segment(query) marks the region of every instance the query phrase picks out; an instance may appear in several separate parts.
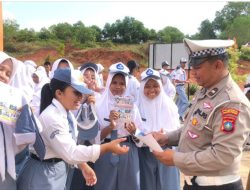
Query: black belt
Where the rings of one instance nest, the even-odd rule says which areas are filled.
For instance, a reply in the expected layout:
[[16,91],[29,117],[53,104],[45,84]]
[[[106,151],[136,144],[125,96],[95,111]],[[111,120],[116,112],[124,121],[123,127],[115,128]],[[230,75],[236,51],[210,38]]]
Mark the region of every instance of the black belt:
[[63,161],[62,159],[58,158],[53,158],[42,160],[40,160],[40,158],[36,156],[37,155],[31,153],[30,156],[32,158],[39,161],[44,162],[55,163]]
[[[126,138],[126,140],[122,142],[134,142],[132,138],[132,136],[128,135],[130,136],[122,137],[119,138]],[[102,144],[111,142],[111,139],[110,138],[106,138],[104,139]]]
[[176,84],[176,86],[183,86],[185,84]]

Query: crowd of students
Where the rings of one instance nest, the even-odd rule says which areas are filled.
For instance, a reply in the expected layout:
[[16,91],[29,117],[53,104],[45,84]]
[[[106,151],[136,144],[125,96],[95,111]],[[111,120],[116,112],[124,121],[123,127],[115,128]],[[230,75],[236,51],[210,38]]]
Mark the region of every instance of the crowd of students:
[[[141,133],[145,134],[160,130],[171,131],[180,127],[178,110],[172,98],[165,93],[160,72],[149,68],[143,71],[139,77],[139,64],[132,60],[125,64],[121,62],[115,63],[110,66],[107,81],[103,81],[102,72],[103,66],[93,63],[85,63],[75,70],[73,64],[68,60],[64,58],[57,59],[52,65],[46,61],[43,66],[38,66],[31,60],[22,62],[1,51],[0,58],[0,85],[6,85],[20,94],[18,100],[14,97],[9,97],[24,119],[18,119],[11,124],[7,125],[3,119],[1,123],[1,151],[2,151],[0,163],[1,180],[0,181],[1,189],[46,189],[56,190],[69,189],[124,190],[128,188],[135,190],[146,189],[165,190],[180,189],[180,180],[179,171],[176,167],[166,166],[157,161],[148,147],[134,138],[135,134]],[[115,109],[116,97],[127,97],[131,102],[131,109],[130,118],[124,122],[119,120],[122,111]],[[17,131],[23,125],[29,125],[30,133]],[[17,144],[17,135],[29,135],[37,136],[27,136]],[[25,122],[30,118],[35,118],[29,123]],[[15,163],[15,154],[19,161]],[[167,149],[175,147],[162,147]]]

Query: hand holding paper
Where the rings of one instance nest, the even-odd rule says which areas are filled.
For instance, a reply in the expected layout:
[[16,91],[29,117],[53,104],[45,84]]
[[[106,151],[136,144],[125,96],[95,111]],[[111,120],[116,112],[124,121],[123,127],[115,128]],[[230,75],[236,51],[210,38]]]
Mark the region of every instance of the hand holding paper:
[[136,135],[136,137],[150,148],[154,151],[163,152],[162,148],[161,147],[158,143],[154,138],[151,133],[150,134],[144,135]]

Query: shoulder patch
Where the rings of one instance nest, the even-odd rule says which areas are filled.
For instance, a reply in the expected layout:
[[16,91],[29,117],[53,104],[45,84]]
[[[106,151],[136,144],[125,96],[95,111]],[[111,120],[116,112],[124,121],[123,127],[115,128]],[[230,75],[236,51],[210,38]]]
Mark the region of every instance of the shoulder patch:
[[223,117],[221,128],[221,131],[225,133],[230,133],[234,132],[235,128],[235,124],[236,118],[234,117]]

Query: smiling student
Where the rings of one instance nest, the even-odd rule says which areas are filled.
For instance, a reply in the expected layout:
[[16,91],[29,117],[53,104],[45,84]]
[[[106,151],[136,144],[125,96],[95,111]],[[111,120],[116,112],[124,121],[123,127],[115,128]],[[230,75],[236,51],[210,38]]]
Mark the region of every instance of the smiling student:
[[100,100],[97,100],[96,109],[101,132],[101,140],[102,144],[105,144],[112,140],[112,139],[124,137],[128,140],[122,143],[130,147],[130,152],[126,155],[117,155],[107,154],[101,157],[95,164],[95,169],[98,180],[95,186],[95,190],[124,190],[128,189],[138,190],[140,189],[139,178],[139,166],[138,149],[132,138],[130,134],[135,132],[137,127],[139,128],[141,124],[141,118],[137,107],[132,102],[133,100],[131,96],[131,102],[132,108],[130,121],[126,121],[129,123],[119,121],[120,115],[120,110],[115,108],[116,100],[115,100],[117,96],[121,97],[125,97],[126,88],[127,86],[129,70],[123,63],[119,62],[110,66],[108,78],[106,84],[106,88],[102,95]]
[[[163,88],[160,75],[158,71],[148,68],[141,75],[141,84],[139,92],[139,96],[138,107],[143,121],[142,124],[141,131],[146,134],[148,133],[160,131],[169,132],[178,129],[180,126],[178,112],[177,107],[171,98],[166,95]],[[156,159],[148,147],[140,147],[139,150],[141,182],[141,190],[180,190],[180,178],[178,169],[176,167],[166,166]],[[163,147],[163,149],[169,148],[174,149],[174,147]]]
[[101,155],[107,152],[112,152],[118,154],[122,154],[127,153],[129,148],[125,146],[122,147],[118,144],[126,139],[118,139],[103,145],[95,145],[91,146],[77,145],[75,140],[76,136],[76,121],[73,115],[69,110],[79,109],[84,94],[92,94],[92,91],[88,90],[81,81],[81,72],[67,68],[65,69],[57,69],[54,73],[54,75],[50,83],[46,87],[52,92],[49,94],[41,94],[49,97],[46,103],[45,101],[39,119],[43,128],[41,135],[45,143],[46,153],[44,159],[40,160],[38,157],[37,152],[32,151],[29,159],[22,170],[18,179],[18,189],[33,190],[33,189],[54,190],[61,190],[65,188],[67,175],[70,166],[77,164],[85,171],[86,177],[89,181],[87,183],[92,184],[96,182],[94,171],[84,162],[90,161],[95,162],[99,157]]
[[[3,52],[0,51],[0,81],[1,95],[4,96],[0,98],[1,109],[0,132],[0,190],[16,190],[16,183],[15,178],[16,180],[15,161],[15,155],[19,152],[25,147],[16,145],[16,138],[14,138],[14,134],[16,125],[13,121],[13,123],[4,122],[2,113],[6,110],[4,110],[3,105],[8,104],[8,108],[12,107],[14,108],[21,109],[23,105],[27,102],[23,95],[22,91],[16,88],[12,88],[11,83],[13,83],[15,79],[14,79],[19,66],[20,67],[23,66],[21,62]],[[4,97],[7,97],[8,103],[4,102]]]

